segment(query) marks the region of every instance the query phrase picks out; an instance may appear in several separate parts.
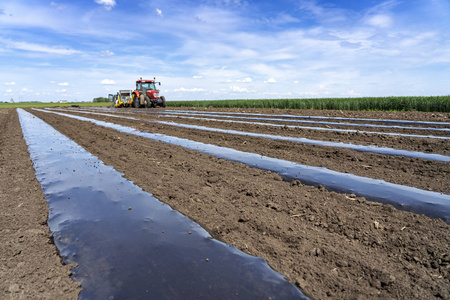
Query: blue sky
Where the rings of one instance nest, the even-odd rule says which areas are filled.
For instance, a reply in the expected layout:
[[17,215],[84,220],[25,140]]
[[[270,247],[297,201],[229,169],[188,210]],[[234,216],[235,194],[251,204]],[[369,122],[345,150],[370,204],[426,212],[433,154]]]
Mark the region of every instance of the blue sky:
[[91,101],[94,97],[105,96],[120,89],[131,89],[139,77],[150,78],[154,76],[162,82],[161,92],[168,100],[286,98],[435,95],[450,95],[450,0],[389,0],[385,1],[365,0],[300,0],[262,1],[227,0],[158,0],[154,1],[86,0],[78,1],[0,0],[0,101],[56,101],[63,99],[74,101]]

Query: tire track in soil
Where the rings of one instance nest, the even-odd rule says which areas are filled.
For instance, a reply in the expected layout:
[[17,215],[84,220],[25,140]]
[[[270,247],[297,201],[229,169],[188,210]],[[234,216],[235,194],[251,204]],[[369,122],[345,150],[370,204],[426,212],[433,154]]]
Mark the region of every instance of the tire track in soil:
[[107,164],[112,165],[128,178],[156,197],[200,224],[214,236],[251,254],[265,258],[272,267],[286,276],[305,291],[318,299],[345,299],[363,297],[430,299],[437,297],[448,298],[450,289],[448,265],[450,255],[448,247],[450,241],[449,226],[442,221],[396,210],[389,206],[369,202],[361,198],[329,192],[320,187],[316,188],[302,185],[298,182],[286,183],[277,175],[174,146],[120,133],[114,130],[44,113],[32,112],[97,156]]

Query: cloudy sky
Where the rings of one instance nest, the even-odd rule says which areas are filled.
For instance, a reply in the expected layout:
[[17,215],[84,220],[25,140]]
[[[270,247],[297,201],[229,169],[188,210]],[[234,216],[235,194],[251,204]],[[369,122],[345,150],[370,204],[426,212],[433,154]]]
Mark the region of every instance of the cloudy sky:
[[94,97],[105,96],[120,89],[131,89],[139,77],[150,78],[155,77],[162,82],[161,93],[169,100],[339,97],[368,96],[450,95],[450,0],[284,0],[274,1],[230,0],[138,0],[134,1],[112,0],[0,0],[0,101],[56,101],[62,99],[73,101],[91,101]]

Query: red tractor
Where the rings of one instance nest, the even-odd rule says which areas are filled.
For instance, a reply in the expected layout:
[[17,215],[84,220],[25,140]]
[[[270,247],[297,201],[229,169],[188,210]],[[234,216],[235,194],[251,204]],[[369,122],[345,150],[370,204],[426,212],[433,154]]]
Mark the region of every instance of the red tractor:
[[166,101],[164,96],[159,96],[159,91],[156,87],[156,84],[161,85],[161,83],[155,81],[155,76],[153,80],[143,80],[142,77],[136,81],[136,89],[132,93],[132,103],[135,108],[144,107],[148,107],[148,108],[157,106],[166,107]]

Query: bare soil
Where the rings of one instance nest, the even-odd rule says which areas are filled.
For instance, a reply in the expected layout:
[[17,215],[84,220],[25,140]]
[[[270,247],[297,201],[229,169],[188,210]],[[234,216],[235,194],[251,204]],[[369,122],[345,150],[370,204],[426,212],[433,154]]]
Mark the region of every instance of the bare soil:
[[71,266],[63,266],[57,250],[49,236],[50,231],[47,225],[48,208],[39,184],[34,175],[34,171],[21,130],[16,111],[12,109],[0,109],[0,171],[0,266],[0,299],[76,299],[81,289],[80,284],[71,280]]
[[[394,183],[450,194],[450,187],[448,178],[450,177],[450,163],[420,159],[360,152],[348,149],[323,146],[313,146],[294,142],[278,141],[269,139],[219,133],[188,129],[148,122],[152,120],[164,120],[168,119],[143,113],[134,113],[133,116],[141,119],[137,121],[97,115],[72,112],[77,115],[137,128],[142,130],[195,140],[197,141],[278,158],[313,166],[324,167],[337,171],[383,180]],[[450,153],[450,141],[407,137],[392,137],[381,135],[344,134],[336,132],[318,131],[305,133],[302,129],[278,128],[248,124],[237,124],[218,122],[210,122],[203,120],[180,119],[173,120],[179,123],[192,124],[218,128],[277,135],[303,137],[310,135],[309,137],[318,140],[332,140],[360,144],[388,146],[392,148],[442,154]],[[130,113],[117,114],[121,116],[130,117]]]
[[[29,110],[34,114],[122,173],[125,177],[201,225],[215,237],[250,254],[262,257],[276,270],[284,275],[314,299],[450,299],[450,226],[439,220],[395,209],[391,206],[370,202],[356,196],[329,192],[324,188],[307,186],[297,182],[287,183],[279,175],[182,148],[146,139],[60,116]],[[290,160],[305,164],[322,166],[336,170],[450,194],[449,181],[450,164],[423,160],[356,152],[351,150],[315,146],[191,130],[141,121],[122,120],[91,115],[91,117],[150,131],[172,135]],[[12,215],[16,216],[19,229],[31,222],[33,229],[43,225],[46,231],[40,236],[50,248],[42,251],[52,257],[56,255],[55,247],[48,243],[48,229],[44,226],[47,208],[32,168],[21,134],[16,112],[12,110],[1,110],[0,119],[10,130],[0,134],[2,169],[2,181],[8,180],[9,174],[22,173],[21,177],[13,179],[2,186],[2,244],[16,242],[18,236],[3,233]],[[34,262],[29,266],[37,268],[36,253],[39,247],[32,247],[33,239],[23,235],[28,247],[18,256],[1,248],[1,286],[3,295],[10,293],[9,287],[16,282],[30,293],[32,278],[20,277],[18,263]],[[423,120],[448,121],[450,115],[429,113],[332,112],[307,110],[293,113],[315,115],[336,114],[343,117],[388,118]],[[239,125],[239,130],[302,136],[306,132]],[[389,137],[385,142],[400,149],[406,142],[406,149],[420,143],[423,148],[425,139],[394,141]],[[35,210],[17,211],[17,197],[22,193],[27,198],[39,199],[28,205]],[[448,153],[449,141],[426,145],[432,153]],[[63,270],[57,277],[61,284],[68,276],[68,266],[60,266],[60,259],[55,259],[57,264],[50,267]],[[357,141],[380,145],[383,138],[372,135]],[[44,264],[39,266],[43,277],[53,274]],[[320,132],[311,132],[317,140],[327,138]],[[287,113],[271,109],[254,111],[265,113]],[[23,215],[34,215],[37,220],[22,221]],[[77,294],[76,284],[67,282],[64,288],[75,286],[73,297]],[[50,291],[53,284],[43,279]],[[13,259],[18,259],[17,264],[6,264]],[[4,284],[5,273],[10,283]],[[3,164],[10,167],[4,172]],[[195,124],[206,125],[202,120]]]
[[252,108],[215,108],[211,107],[205,108],[179,107],[166,107],[165,110],[189,110],[193,111],[226,112],[252,113],[271,114],[295,115],[312,116],[341,117],[348,118],[362,118],[385,119],[420,121],[443,122],[450,122],[450,113],[436,112],[406,111],[359,111],[337,110],[325,110],[303,109],[282,109],[272,108],[268,109]]

